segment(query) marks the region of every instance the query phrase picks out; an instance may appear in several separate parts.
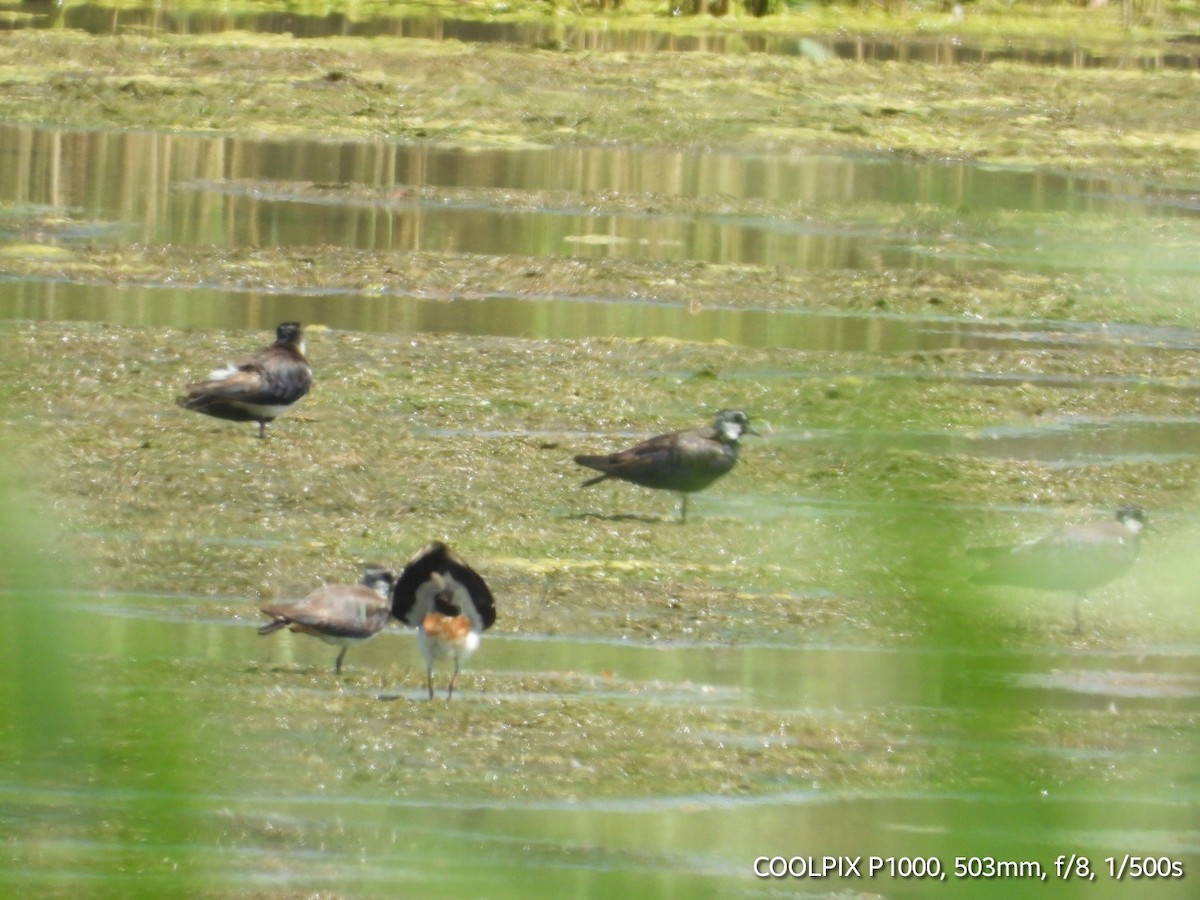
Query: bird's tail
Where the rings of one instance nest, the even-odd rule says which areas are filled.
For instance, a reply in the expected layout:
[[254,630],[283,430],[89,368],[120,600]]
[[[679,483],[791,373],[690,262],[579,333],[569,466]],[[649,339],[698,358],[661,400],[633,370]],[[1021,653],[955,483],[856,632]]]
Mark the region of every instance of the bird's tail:
[[583,455],[576,455],[573,460],[579,465],[599,470],[603,473],[582,483],[580,487],[587,487],[595,484],[607,479],[610,475],[603,471],[603,467],[608,461],[609,457],[605,456]]
[[289,624],[287,620],[282,618],[278,618],[273,621],[263,626],[258,629],[258,634],[263,635],[267,635],[272,633],[285,627]]

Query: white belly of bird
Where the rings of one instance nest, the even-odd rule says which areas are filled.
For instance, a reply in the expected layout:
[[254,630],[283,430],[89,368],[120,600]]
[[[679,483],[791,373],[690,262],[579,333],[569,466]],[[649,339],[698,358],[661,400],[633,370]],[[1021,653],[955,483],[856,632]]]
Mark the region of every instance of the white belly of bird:
[[270,419],[274,419],[281,415],[289,409],[291,405],[283,404],[253,404],[244,402],[237,405],[256,417]]
[[419,644],[422,653],[427,660],[432,660],[452,656],[459,660],[465,659],[480,646],[480,635],[474,630],[468,632],[465,637],[457,641],[441,640],[429,636],[422,628],[418,633]]

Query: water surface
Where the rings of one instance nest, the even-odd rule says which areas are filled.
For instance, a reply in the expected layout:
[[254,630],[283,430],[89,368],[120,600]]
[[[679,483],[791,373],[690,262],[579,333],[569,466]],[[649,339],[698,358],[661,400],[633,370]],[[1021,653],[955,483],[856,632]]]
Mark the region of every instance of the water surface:
[[[1,633],[25,636],[1,655],[5,868],[20,893],[76,892],[100,877],[112,895],[177,891],[181,870],[197,892],[282,895],[319,890],[392,897],[399,882],[433,895],[526,896],[553,883],[564,894],[698,895],[870,891],[886,896],[930,896],[916,880],[761,882],[750,871],[756,855],[937,855],[948,868],[959,853],[1038,861],[1055,884],[1055,859],[1083,851],[1101,873],[1105,854],[1166,854],[1200,872],[1195,760],[1200,664],[1185,626],[1174,643],[1071,641],[1049,624],[1036,650],[1010,650],[965,634],[944,642],[905,637],[887,616],[906,611],[901,572],[879,596],[835,598],[854,611],[835,627],[803,630],[755,621],[711,643],[595,636],[595,622],[559,633],[498,628],[473,661],[454,706],[425,703],[421,664],[411,635],[391,633],[349,653],[347,679],[331,677],[332,648],[299,636],[257,637],[253,597],[214,597],[160,535],[98,531],[46,537],[45,546],[98,545],[116,559],[159,561],[182,593],[51,593],[41,582],[66,562],[31,570],[35,588],[5,589]],[[1194,243],[1195,197],[1143,182],[885,157],[703,153],[623,147],[489,149],[0,127],[0,242],[12,252],[77,252],[96,246],[242,252],[328,247],[379,254],[467,254],[832,272],[1111,276],[1186,293],[1200,275]],[[827,427],[775,421],[760,452],[881,460],[979,460],[1072,476],[1149,471],[1183,479],[1197,449],[1195,330],[1168,326],[768,309],[738,297],[697,310],[645,296],[351,290],[206,283],[181,270],[167,278],[99,271],[88,277],[11,276],[0,282],[0,318],[147,328],[260,330],[291,317],[346,333],[479,336],[521,341],[657,338],[780,355],[721,384],[773,398],[827,374],[804,353],[854,360],[852,381],[960,389],[964,403],[984,389],[1178,398],[1174,411],[1016,417],[1001,403],[990,427],[864,424],[852,415]],[[709,725],[672,738],[699,758],[721,753],[729,778],[712,791],[675,790],[673,778],[639,791],[591,788],[586,734],[547,777],[571,792],[531,783],[528,797],[463,789],[481,764],[453,757],[460,740],[497,753],[549,714],[577,727],[597,712],[647,729],[691,709]],[[886,506],[820,496],[737,489],[698,497],[694,510],[724,527],[815,556],[820,548],[791,537],[885,519]],[[256,28],[304,33],[420,33],[536,43],[536,31],[474,23],[192,16],[66,7],[66,24],[91,30]],[[505,439],[567,445],[594,432],[496,430],[493,420],[411,425],[390,405],[375,413],[424,450]],[[65,386],[52,385],[18,424],[62,436],[64,456],[106,460],[106,476],[161,448],[138,434],[78,445],[55,410]],[[667,541],[657,518],[582,516],[576,507],[538,509],[537,529],[623,532],[648,559]],[[204,549],[307,558],[328,550],[274,532],[269,524],[246,535],[200,535]],[[1060,521],[1057,494],[987,513],[1013,516],[1031,534]],[[896,357],[924,353],[967,354],[959,371],[900,372]],[[812,775],[757,783],[761,760],[774,754],[811,762]],[[632,780],[666,750],[632,741],[611,755]],[[778,597],[781,618],[827,601],[831,586],[812,583]],[[935,42],[900,51],[852,41],[837,53],[875,58],[898,52],[970,58]],[[712,581],[729,604],[754,591],[731,561]],[[345,461],[338,472],[386,469],[391,483],[422,475],[387,460]],[[212,461],[174,474],[180,520],[194,513],[189,486]],[[1161,578],[1144,575],[1141,608],[1169,617]],[[637,586],[654,599],[672,591],[672,559]],[[987,231],[1007,216],[1044,216],[1042,229]],[[1172,537],[1193,522],[1187,509],[1154,511]],[[426,530],[425,507],[388,511],[408,528]],[[8,547],[30,540],[23,516],[7,513]],[[1154,884],[1154,897],[1187,896],[1190,878]],[[1086,896],[1123,896],[1127,886],[1101,876]],[[411,773],[437,772],[439,790],[411,790]],[[520,759],[507,759],[495,779],[520,784]],[[975,883],[955,888],[1009,895],[1012,885]],[[1154,372],[1116,363],[1133,353],[1155,361]],[[58,484],[69,505],[96,487]],[[690,392],[693,371],[657,373]],[[284,476],[266,464],[220,475]],[[843,566],[890,564],[861,550]],[[130,480],[128,503],[144,502],[141,474]],[[230,458],[279,445],[247,449],[229,433]],[[633,609],[620,625],[631,632],[648,611]],[[1079,356],[1096,368],[1042,365]],[[428,726],[431,739],[405,744],[403,736]],[[963,513],[939,493],[933,510]],[[774,578],[800,568],[781,557]],[[712,562],[693,546],[688,565]]]
[[[1194,808],[1164,783],[1098,789],[1049,784],[1040,799],[1009,793],[993,781],[985,791],[927,790],[900,794],[813,783],[806,789],[736,795],[676,795],[667,784],[653,796],[500,801],[463,795],[449,787],[441,798],[408,797],[369,777],[335,770],[315,793],[278,792],[278,776],[227,768],[222,784],[190,785],[185,772],[172,776],[189,791],[176,837],[145,831],[166,788],[150,763],[142,788],[97,772],[100,784],[6,785],[5,831],[42,834],[36,848],[26,840],[13,845],[11,882],[34,892],[70,885],[115,853],[142,888],[167,885],[176,866],[216,891],[324,886],[365,896],[387,896],[397,879],[442,891],[518,896],[548,877],[586,895],[635,884],[638,895],[685,891],[739,896],[798,888],[824,895],[831,885],[860,887],[859,880],[761,882],[747,874],[757,855],[929,856],[952,866],[955,855],[979,853],[1038,862],[1053,873],[1054,859],[1071,848],[1088,847],[1101,867],[1102,855],[1144,846],[1194,865],[1200,855]],[[498,707],[515,722],[561,702],[621,704],[641,716],[689,703],[750,709],[801,710],[829,728],[884,708],[891,717],[987,717],[999,689],[1027,708],[1012,719],[1119,707],[1127,716],[1200,710],[1200,679],[1195,648],[1157,653],[931,653],[920,648],[661,644],[498,634],[487,640],[457,702]],[[51,600],[90,641],[82,662],[90,668],[124,667],[128,674],[88,689],[94,703],[127,710],[144,726],[190,695],[206,713],[207,727],[221,738],[182,748],[201,770],[214,765],[214,753],[268,766],[302,735],[237,725],[253,690],[282,712],[302,692],[318,692],[334,709],[357,697],[383,732],[404,728],[406,718],[445,714],[425,706],[414,639],[396,630],[350,653],[348,684],[328,673],[332,648],[287,634],[261,639],[245,620],[207,621],[158,614],[166,597],[75,597]],[[997,744],[1028,759],[1087,758],[1090,750],[1057,745],[1054,735],[1022,730],[953,730],[903,739],[972,757]],[[1187,745],[1164,734],[1161,741],[1097,751],[1097,761],[1123,771],[1148,766],[1163,776],[1195,770]],[[786,733],[725,732],[687,736],[740,754],[794,743]],[[505,676],[564,675],[577,679],[568,695],[493,692]],[[109,817],[124,822],[133,841],[76,840],[71,835]],[[928,896],[928,887],[881,875],[872,887],[886,896]],[[189,674],[190,686],[170,682],[128,690],[164,665]],[[335,731],[311,734],[313,760],[341,741]],[[374,670],[401,681],[385,688],[355,687],[353,682]],[[227,687],[222,672],[250,671],[250,684]],[[1160,884],[1155,896],[1187,896],[1182,884]],[[1115,884],[1100,883],[1095,896],[1118,896]],[[422,764],[399,756],[387,764],[401,767]],[[65,868],[40,865],[47,859],[70,860]],[[465,849],[446,858],[447,844]]]

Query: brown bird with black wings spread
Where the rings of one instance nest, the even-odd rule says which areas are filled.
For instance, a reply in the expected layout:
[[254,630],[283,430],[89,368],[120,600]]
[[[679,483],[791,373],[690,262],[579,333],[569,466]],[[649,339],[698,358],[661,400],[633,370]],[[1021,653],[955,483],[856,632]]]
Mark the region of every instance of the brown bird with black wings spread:
[[265,437],[265,426],[309,392],[312,385],[312,371],[306,359],[301,324],[296,322],[285,322],[277,326],[275,342],[242,362],[213,371],[207,380],[188,385],[185,394],[176,399],[179,406],[214,417],[235,421],[255,421],[259,423],[259,438]]
[[977,583],[1071,592],[1075,595],[1074,614],[1076,634],[1082,630],[1080,608],[1088,592],[1109,583],[1129,570],[1137,558],[1140,534],[1146,525],[1146,512],[1139,506],[1121,506],[1111,519],[1066,527],[1029,542],[1012,545],[969,549],[967,554],[986,563],[987,568],[971,577]]
[[479,647],[482,633],[493,625],[496,619],[495,599],[483,578],[442,542],[433,542],[407,564],[393,588],[393,615],[411,627],[417,628],[419,645],[427,667],[427,686],[430,700],[434,699],[433,670],[436,659],[448,656],[452,658],[454,667],[448,686],[447,700],[451,699],[462,662]]
[[711,427],[680,431],[657,436],[624,450],[605,455],[579,455],[574,457],[575,463],[604,473],[581,484],[584,488],[610,478],[614,478],[651,488],[678,492],[681,496],[681,523],[686,522],[688,494],[704,489],[733,468],[737,462],[739,441],[743,434],[753,434],[748,417],[743,411],[726,409],[717,414]]

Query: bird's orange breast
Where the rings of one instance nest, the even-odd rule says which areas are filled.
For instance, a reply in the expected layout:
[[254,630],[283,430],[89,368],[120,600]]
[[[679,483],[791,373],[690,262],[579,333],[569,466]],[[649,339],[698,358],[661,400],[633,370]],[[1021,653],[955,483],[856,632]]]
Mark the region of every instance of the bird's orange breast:
[[471,631],[471,622],[465,615],[449,616],[435,612],[430,612],[425,617],[422,624],[422,629],[429,638],[439,641],[456,644],[465,640]]

